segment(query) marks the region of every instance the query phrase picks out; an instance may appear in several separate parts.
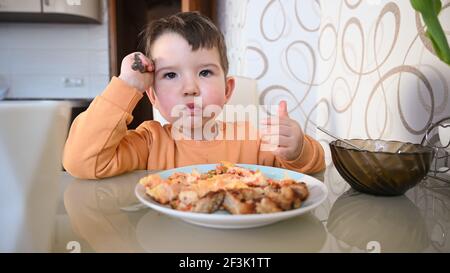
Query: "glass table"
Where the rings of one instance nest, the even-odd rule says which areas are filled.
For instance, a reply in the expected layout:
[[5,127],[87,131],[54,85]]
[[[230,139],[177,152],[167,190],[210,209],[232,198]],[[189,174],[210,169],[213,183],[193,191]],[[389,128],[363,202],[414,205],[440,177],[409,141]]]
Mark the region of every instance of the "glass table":
[[61,177],[61,196],[55,226],[54,252],[224,252],[351,252],[450,252],[450,186],[438,180],[426,179],[402,196],[394,197],[379,197],[360,193],[351,189],[331,163],[325,171],[314,176],[325,183],[329,191],[328,199],[312,212],[284,221],[264,227],[238,230],[214,229],[196,226],[161,214],[148,208],[134,211],[124,211],[123,208],[138,202],[134,194],[134,188],[139,179],[151,173],[150,171],[137,171],[116,177],[97,181],[79,180],[64,172]]

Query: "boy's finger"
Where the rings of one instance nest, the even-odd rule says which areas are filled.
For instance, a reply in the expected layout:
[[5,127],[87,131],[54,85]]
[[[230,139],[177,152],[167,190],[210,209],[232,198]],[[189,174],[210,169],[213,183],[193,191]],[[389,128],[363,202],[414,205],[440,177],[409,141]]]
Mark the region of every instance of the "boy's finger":
[[264,125],[259,127],[259,132],[263,135],[270,135],[279,134],[280,129],[279,126],[280,125]]
[[277,134],[289,137],[293,135],[293,130],[291,126],[287,125],[269,125],[267,126],[261,126],[260,132],[262,132],[266,134]]
[[267,144],[278,145],[279,143],[279,136],[277,135],[262,135],[261,138],[262,143]]
[[145,56],[141,54],[139,55],[141,60],[143,64],[146,68],[148,72],[150,72],[154,71],[154,65],[152,61]]
[[143,62],[143,60],[140,53],[136,52],[133,56],[133,60],[134,60],[131,66],[132,70],[142,72],[140,73],[145,73],[147,68],[146,67]]
[[262,119],[260,120],[260,124],[263,125],[289,125],[290,123],[290,119],[274,117],[270,117],[272,118]]
[[276,150],[277,148],[278,150],[278,145],[267,144],[265,143],[261,143],[260,147],[260,151],[268,152],[272,152]]
[[288,148],[290,146],[291,142],[291,138],[286,136],[279,135],[278,138],[278,145],[279,147],[283,147]]
[[273,151],[273,155],[274,154],[279,157],[285,158],[288,153],[289,153],[289,149],[285,147],[279,147]]
[[148,65],[152,65],[153,61],[152,63],[152,60],[143,54],[140,54],[140,56],[143,62]]
[[140,71],[141,73],[152,72],[153,72],[155,68],[153,62],[143,54],[139,52],[135,52],[137,53],[134,53],[134,61],[132,65],[132,69],[136,71]]
[[275,151],[278,147],[278,143],[273,137],[269,136],[263,136],[262,135],[261,140],[260,150],[263,151],[271,152]]
[[278,116],[281,117],[289,117],[289,115],[287,109],[287,102],[283,100],[284,101],[280,101],[278,111]]
[[261,138],[262,143],[267,144],[277,145],[279,147],[287,147],[291,146],[292,139],[290,137],[279,135],[263,135]]
[[148,69],[150,72],[154,72],[156,68],[155,67],[155,63],[152,61],[154,60],[148,59],[149,64]]

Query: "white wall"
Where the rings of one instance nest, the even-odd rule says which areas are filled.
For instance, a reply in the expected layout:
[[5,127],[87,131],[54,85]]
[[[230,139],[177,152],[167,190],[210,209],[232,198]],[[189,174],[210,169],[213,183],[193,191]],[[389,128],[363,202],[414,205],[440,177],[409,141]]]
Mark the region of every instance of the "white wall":
[[[69,24],[47,23],[10,23],[0,22],[0,81],[5,82],[10,86],[8,97],[28,98],[32,97],[51,98],[93,98],[105,88],[109,81],[108,29],[107,6],[107,0],[102,0],[102,24]],[[64,78],[81,79],[84,84],[79,87],[65,87]]]
[[[428,123],[450,115],[449,87],[450,83],[450,68],[434,56],[422,34],[421,24],[416,24],[416,15],[408,0],[393,1],[379,0],[364,1],[266,0],[250,0],[244,1],[220,0],[218,4],[219,23],[228,43],[231,68],[230,73],[257,78],[261,100],[275,104],[282,99],[287,99],[293,117],[298,120],[306,132],[317,137],[326,148],[330,139],[315,131],[315,125],[322,125],[343,138],[378,138],[420,142]],[[450,1],[442,0],[444,9],[439,16],[450,41]]]
[[[334,66],[321,60],[320,73],[327,79],[320,86],[320,98],[323,102],[321,106],[321,117],[318,123],[324,125],[341,136],[349,138],[371,138],[394,139],[403,141],[420,142],[430,122],[435,122],[446,116],[450,116],[449,86],[450,82],[450,67],[439,60],[433,53],[428,41],[423,36],[423,25],[418,14],[412,9],[409,0],[391,1],[374,0],[370,1],[321,1],[323,22],[320,32],[323,36],[320,50],[332,52]],[[442,0],[444,8],[439,17],[447,34],[447,39],[450,40],[450,1]],[[333,35],[332,29],[336,29],[336,35]]]
[[311,64],[311,56],[303,53],[305,46],[316,44],[318,39],[317,34],[299,27],[299,18],[306,18],[306,28],[318,28],[320,24],[320,14],[317,5],[312,1],[243,1],[223,0],[218,2],[218,13],[219,25],[224,34],[227,43],[230,66],[230,74],[257,79],[260,103],[264,105],[276,105],[282,99],[287,101],[290,115],[301,123],[309,134],[315,135],[308,120],[313,119],[309,114],[315,114],[312,110],[317,99],[317,87],[302,83],[305,78],[307,83],[317,68]]

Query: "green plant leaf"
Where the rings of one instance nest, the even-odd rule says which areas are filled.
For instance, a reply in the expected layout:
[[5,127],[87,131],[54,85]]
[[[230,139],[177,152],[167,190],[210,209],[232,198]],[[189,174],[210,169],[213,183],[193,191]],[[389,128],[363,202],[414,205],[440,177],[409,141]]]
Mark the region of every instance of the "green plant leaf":
[[427,28],[426,32],[428,37],[431,41],[436,54],[442,61],[449,65],[450,65],[450,50],[448,42],[444,32],[438,18],[442,5],[441,0],[410,0],[412,7],[421,14],[424,22]]
[[442,4],[440,0],[410,0],[411,4],[415,10],[421,13],[422,15],[427,17],[433,15],[437,16],[441,10]]

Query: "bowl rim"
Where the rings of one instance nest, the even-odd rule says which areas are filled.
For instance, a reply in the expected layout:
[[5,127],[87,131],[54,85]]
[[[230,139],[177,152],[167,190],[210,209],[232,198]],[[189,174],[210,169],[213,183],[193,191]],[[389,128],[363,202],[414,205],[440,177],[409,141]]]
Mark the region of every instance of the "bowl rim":
[[424,149],[422,151],[410,152],[403,152],[399,153],[395,152],[379,151],[359,150],[355,148],[351,147],[346,148],[346,147],[339,146],[338,147],[337,142],[341,142],[345,144],[345,143],[340,140],[335,140],[329,143],[330,147],[333,147],[337,149],[355,151],[355,152],[364,153],[390,154],[400,155],[415,155],[430,153],[433,155],[434,151],[431,147],[425,146],[421,144],[416,143],[406,142],[395,140],[373,139],[369,139],[353,138],[351,139],[345,139],[346,141],[351,140],[349,141],[356,140],[360,140],[365,141],[369,140],[374,141],[380,141],[394,143],[399,143],[416,146],[419,146]]

